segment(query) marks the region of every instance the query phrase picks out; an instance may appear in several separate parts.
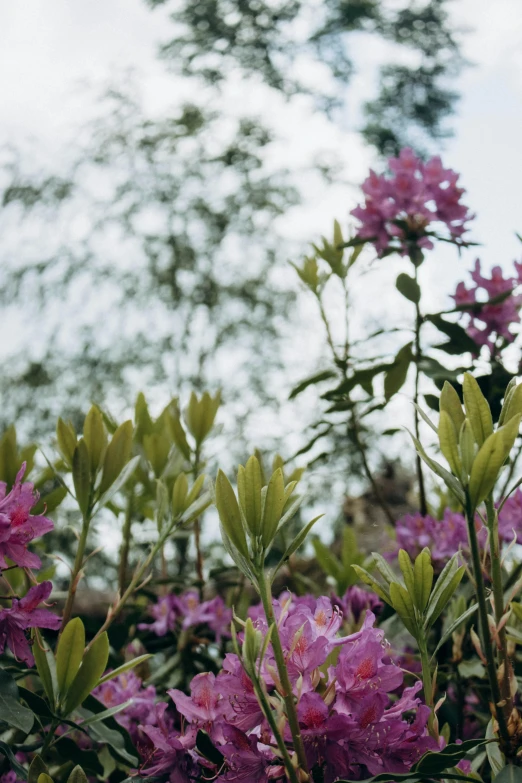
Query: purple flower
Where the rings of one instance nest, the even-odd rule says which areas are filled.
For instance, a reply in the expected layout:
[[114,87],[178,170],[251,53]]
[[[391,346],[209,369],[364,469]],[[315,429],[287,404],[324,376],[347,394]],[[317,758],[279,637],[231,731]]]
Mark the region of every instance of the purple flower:
[[173,783],[189,783],[197,777],[197,766],[192,754],[186,750],[180,739],[172,730],[170,723],[164,719],[167,704],[162,704],[158,712],[158,726],[145,726],[142,730],[151,743],[151,747],[143,754],[143,760],[140,772],[145,776],[161,776]]
[[431,551],[433,567],[437,571],[441,571],[450,557],[461,549],[467,552],[468,544],[467,524],[463,515],[446,508],[442,520],[436,520],[428,514],[424,516],[419,513],[405,515],[396,522],[396,535],[397,545],[395,555],[399,549],[403,549],[412,557],[416,557],[427,546]]
[[491,271],[491,277],[482,276],[480,262],[477,258],[471,277],[475,285],[467,289],[463,281],[458,284],[453,298],[457,306],[468,305],[478,305],[482,302],[501,297],[501,301],[491,304],[486,304],[473,310],[468,310],[461,315],[467,320],[467,332],[479,346],[487,346],[492,354],[496,352],[498,338],[508,344],[513,342],[516,336],[511,327],[520,323],[520,309],[522,305],[522,294],[516,294],[510,293],[522,283],[522,264],[515,263],[516,277],[504,277],[501,267],[495,266]]
[[171,595],[159,597],[157,603],[153,604],[149,607],[149,612],[154,619],[152,624],[142,623],[138,624],[138,630],[148,630],[161,637],[174,630],[176,620],[177,616],[176,611],[175,596]]
[[41,564],[39,557],[27,550],[27,544],[34,539],[52,530],[54,526],[51,520],[42,516],[31,516],[30,512],[39,500],[39,494],[34,490],[34,486],[31,482],[21,483],[26,467],[25,461],[16,477],[15,483],[11,491],[6,495],[6,482],[0,482],[0,570],[7,567],[6,557],[19,566],[25,568],[39,568]]
[[226,773],[218,778],[219,780],[228,781],[245,781],[249,783],[263,783],[268,780],[267,773],[268,761],[266,755],[259,751],[257,737],[249,737],[237,728],[233,726],[226,726],[223,731],[226,742],[218,748],[225,758],[227,769]]
[[343,597],[341,598],[334,597],[335,602],[337,603],[343,612],[344,620],[354,624],[358,625],[367,609],[375,614],[382,609],[383,603],[376,594],[372,592],[355,585],[347,589]]
[[129,706],[115,715],[116,721],[129,731],[130,736],[136,744],[139,737],[138,725],[155,725],[157,721],[157,716],[155,708],[156,691],[153,685],[143,688],[141,679],[132,671],[128,671],[100,685],[93,691],[93,695],[98,699],[108,708],[121,704],[131,699],[133,701]]
[[0,613],[0,654],[4,651],[6,643],[17,659],[24,661],[29,666],[34,666],[34,660],[25,631],[30,628],[45,628],[59,630],[61,623],[61,619],[51,612],[45,609],[38,609],[39,604],[48,598],[52,589],[52,584],[49,580],[30,588],[26,595],[21,599],[13,599],[11,608],[3,609]]
[[[297,600],[288,592],[272,602],[297,703],[297,714],[309,764],[328,783],[343,778],[364,779],[378,772],[405,772],[427,749],[438,749],[425,728],[430,710],[422,705],[418,696],[420,682],[397,697],[396,692],[403,681],[403,673],[391,659],[383,631],[374,627],[375,615],[367,608],[361,629],[347,637],[339,636],[342,616],[337,605],[328,598]],[[275,739],[257,703],[252,682],[245,674],[237,655],[226,655],[222,671],[216,677],[211,673],[197,675],[192,681],[190,696],[176,689],[169,692],[181,717],[181,731],[165,725],[164,708],[155,726],[143,726],[141,732],[154,747],[149,747],[141,770],[144,774],[170,776],[171,781],[187,781],[190,775],[225,781],[250,781],[259,783],[285,777]],[[207,730],[224,761],[216,766],[197,754],[196,736],[199,729]],[[275,707],[278,700],[273,654],[269,645],[265,668],[261,673],[267,687],[267,697]],[[282,721],[281,729],[290,752],[294,751],[288,724]],[[266,628],[266,622],[254,606],[252,613],[256,627]],[[325,664],[335,661],[326,672]],[[333,655],[336,647],[340,648],[339,654]],[[414,717],[405,720],[405,713]]]
[[350,213],[361,222],[357,237],[372,241],[380,257],[390,250],[395,250],[407,256],[413,243],[419,248],[433,248],[433,243],[428,231],[433,231],[432,224],[445,226],[450,239],[458,241],[466,230],[466,224],[472,217],[467,207],[460,202],[465,191],[457,185],[458,175],[450,169],[444,169],[439,157],[434,157],[425,164],[408,147],[400,152],[399,158],[390,158],[388,162],[391,176],[379,175],[372,171],[361,187],[365,196],[365,205],[357,207]]
[[162,596],[148,609],[154,620],[153,624],[142,623],[138,625],[138,630],[148,630],[159,636],[164,636],[169,632],[173,632],[178,624],[183,631],[199,625],[206,625],[214,632],[216,643],[220,645],[222,637],[230,637],[230,625],[232,618],[232,610],[227,608],[222,598],[217,596],[213,599],[201,602],[198,592],[194,590],[189,590],[179,596],[173,595]]
[[222,703],[223,715],[229,723],[244,731],[250,730],[263,723],[263,715],[254,692],[253,684],[245,672],[237,655],[227,654],[223,663],[223,669],[217,677],[217,687],[222,697]]
[[190,697],[178,689],[172,689],[167,691],[174,703],[179,713],[185,718],[189,725],[189,729],[186,733],[187,747],[194,743],[198,729],[204,729],[213,739],[222,740],[222,732],[219,720],[222,716],[222,706],[220,702],[221,696],[216,685],[216,679],[214,673],[201,673],[194,677],[190,685],[191,693]]
[[518,544],[522,543],[522,491],[519,487],[505,502],[499,514],[499,535],[501,539],[509,544],[515,537]]

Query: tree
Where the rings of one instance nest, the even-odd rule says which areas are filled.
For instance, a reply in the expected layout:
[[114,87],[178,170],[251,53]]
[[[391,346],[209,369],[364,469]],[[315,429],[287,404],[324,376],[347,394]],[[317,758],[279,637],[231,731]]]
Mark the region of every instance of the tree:
[[[4,258],[0,301],[8,313],[24,308],[23,330],[32,346],[11,356],[0,384],[7,402],[1,414],[5,424],[16,419],[27,434],[36,435],[34,420],[37,411],[39,434],[50,430],[59,410],[75,420],[90,401],[104,399],[119,412],[142,386],[163,387],[171,395],[192,387],[223,386],[225,400],[240,400],[233,413],[239,430],[248,409],[274,399],[274,369],[282,366],[277,346],[278,322],[287,317],[294,286],[280,271],[290,254],[274,230],[273,221],[300,198],[290,171],[267,169],[265,159],[272,137],[261,121],[238,110],[231,114],[220,105],[220,85],[235,68],[290,99],[299,92],[309,92],[323,109],[336,116],[345,103],[345,88],[354,70],[348,42],[367,34],[414,54],[409,65],[383,66],[381,93],[366,105],[365,138],[383,152],[416,138],[440,137],[443,117],[453,109],[455,97],[442,86],[445,78],[461,64],[458,46],[442,0],[397,8],[392,3],[330,1],[318,8],[309,0],[286,2],[204,0],[195,4],[186,0],[170,14],[179,34],[163,46],[163,56],[196,85],[194,102],[163,116],[150,116],[143,108],[138,94],[118,83],[107,90],[99,116],[82,135],[87,140],[71,152],[69,165],[59,174],[43,169],[35,173],[22,154],[11,151],[3,168],[3,230]],[[313,89],[295,75],[301,56],[327,67],[332,77],[324,90]]]

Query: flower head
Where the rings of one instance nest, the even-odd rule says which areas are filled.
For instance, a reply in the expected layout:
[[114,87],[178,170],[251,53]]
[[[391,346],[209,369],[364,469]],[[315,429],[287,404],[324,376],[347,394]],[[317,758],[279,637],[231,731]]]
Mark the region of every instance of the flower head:
[[358,237],[372,241],[380,257],[394,249],[404,255],[410,254],[413,246],[428,249],[433,247],[433,229],[444,225],[449,238],[457,242],[466,230],[466,224],[472,217],[467,207],[460,200],[465,191],[457,185],[458,175],[450,169],[444,168],[439,157],[434,157],[425,164],[407,147],[400,152],[399,158],[390,158],[388,164],[392,176],[378,175],[372,171],[361,187],[365,196],[364,205],[357,207],[350,213],[360,221]]
[[478,346],[487,346],[492,354],[497,350],[497,340],[508,344],[514,341],[516,334],[511,327],[520,324],[520,309],[522,305],[522,294],[512,293],[522,282],[522,264],[515,263],[516,276],[511,277],[505,276],[500,266],[493,267],[490,278],[482,275],[480,262],[477,258],[471,277],[475,285],[467,288],[463,282],[458,283],[455,293],[452,297],[458,307],[465,305],[474,305],[473,309],[466,309],[462,316],[467,320],[466,330]]
[[21,599],[13,599],[11,607],[0,611],[0,654],[4,651],[6,643],[17,659],[24,661],[29,666],[34,666],[34,660],[25,631],[30,628],[46,628],[56,630],[60,629],[61,619],[47,609],[39,609],[38,606],[49,597],[52,589],[52,584],[49,580],[30,588],[26,595]]
[[26,467],[24,462],[16,477],[15,483],[10,492],[6,494],[7,487],[5,482],[0,482],[0,570],[7,567],[6,557],[19,566],[25,568],[39,568],[41,564],[40,558],[27,550],[27,544],[34,539],[39,537],[53,529],[53,522],[48,518],[38,515],[33,516],[29,513],[39,500],[39,495],[34,489],[34,485],[29,482],[21,483]]

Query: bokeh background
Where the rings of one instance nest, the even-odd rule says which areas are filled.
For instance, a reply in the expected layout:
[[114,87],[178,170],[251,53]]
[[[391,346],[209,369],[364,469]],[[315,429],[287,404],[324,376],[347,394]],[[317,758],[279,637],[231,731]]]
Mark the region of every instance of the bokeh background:
[[[337,218],[346,232],[369,166],[382,170],[387,154],[408,143],[424,154],[441,154],[445,163],[460,172],[469,204],[477,216],[471,237],[483,245],[465,252],[460,260],[452,247],[430,256],[421,271],[425,306],[441,308],[478,254],[488,270],[494,263],[507,267],[521,255],[520,180],[522,169],[522,8],[518,0],[433,0],[419,3],[402,0],[251,0],[148,0],[75,1],[24,0],[0,6],[0,276],[1,426],[16,422],[21,440],[50,443],[58,414],[80,423],[91,401],[102,404],[117,417],[128,415],[140,388],[157,412],[175,394],[184,402],[190,389],[223,389],[222,430],[211,456],[227,467],[253,447],[294,455],[310,437],[307,425],[317,419],[317,394],[312,388],[293,402],[288,393],[302,377],[321,369],[325,355],[324,334],[313,302],[302,292],[293,267]],[[369,261],[352,288],[353,336],[402,318],[403,305],[393,285],[402,260]],[[348,453],[329,464],[313,448],[302,461],[312,463],[311,482],[317,490],[327,481],[335,505],[361,485]],[[400,394],[385,414],[400,422],[410,414]],[[386,441],[387,458],[399,457],[405,440]],[[328,306],[334,323],[343,318],[341,304],[333,298]],[[372,459],[376,465],[383,456],[376,444]]]

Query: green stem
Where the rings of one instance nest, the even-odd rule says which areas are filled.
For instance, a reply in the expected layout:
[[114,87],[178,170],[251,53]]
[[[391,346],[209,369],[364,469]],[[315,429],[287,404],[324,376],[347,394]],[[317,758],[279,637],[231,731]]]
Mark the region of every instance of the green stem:
[[[418,411],[420,378],[420,361],[422,357],[421,342],[421,328],[423,320],[420,310],[419,303],[415,301],[415,376],[414,399],[415,404],[414,413],[415,432],[417,440],[420,440],[420,420]],[[417,452],[416,459],[416,468],[419,491],[419,505],[421,515],[425,516],[428,512],[427,505],[424,477],[421,458]],[[414,265],[415,272],[414,275],[416,284],[418,281],[418,267]]]
[[292,688],[289,678],[284,655],[273,610],[271,593],[267,584],[264,569],[260,568],[257,575],[262,602],[268,625],[273,628],[271,640],[281,685],[283,689],[283,697],[290,729],[293,739],[294,747],[301,769],[308,775],[308,768],[305,751],[298,720]]
[[[367,459],[365,447],[360,437],[359,426],[355,410],[355,402],[351,409],[351,426],[355,445],[360,455],[365,475],[371,486],[376,499],[378,503],[381,507],[391,525],[395,526],[395,519],[373,475]],[[348,380],[349,353],[350,351],[348,317],[348,291],[345,281],[344,285],[346,314],[346,324],[344,361],[340,362],[333,340],[329,322],[320,295],[316,293],[321,318],[325,327],[327,342],[331,352],[334,363],[342,367],[343,379]]]
[[[491,570],[495,617],[496,622],[498,627],[504,614],[504,592],[501,567],[500,546],[498,530],[498,515],[494,506],[493,497],[486,498],[487,522],[489,535],[491,562]],[[507,650],[507,638],[505,624],[499,632],[500,648],[498,658],[503,665],[502,696],[505,702],[504,713],[508,721],[513,707],[510,685],[511,664]]]
[[45,737],[44,742],[41,749],[39,754],[42,760],[43,760],[49,749],[59,723],[58,721],[53,719],[50,726],[49,730]]
[[118,582],[120,595],[124,592],[127,580],[127,573],[131,539],[131,532],[133,509],[133,490],[131,489],[128,495],[125,513],[125,518],[122,533],[122,544],[120,552],[120,558],[118,578]]
[[162,534],[152,548],[149,554],[143,563],[137,567],[127,588],[116,604],[108,614],[106,619],[95,635],[86,647],[86,651],[91,647],[96,639],[105,631],[106,631],[122,611],[126,603],[132,595],[140,583],[145,573],[173,531],[175,524],[172,524],[165,533]]
[[427,647],[426,640],[423,636],[417,639],[421,661],[422,669],[422,678],[425,703],[431,709],[428,725],[430,734],[436,739],[438,739],[438,732],[435,728],[434,720],[435,716],[434,707],[432,674]]
[[468,491],[466,494],[466,514],[474,578],[476,589],[479,619],[479,626],[482,650],[486,660],[486,667],[496,720],[498,724],[501,748],[506,755],[511,755],[510,750],[511,744],[504,712],[498,706],[501,701],[501,695],[498,680],[488,620],[488,613],[479,548],[474,521],[474,513]]
[[[200,599],[203,599],[204,579],[204,564],[201,543],[201,529],[199,519],[196,519],[193,524],[196,553],[196,573],[198,578]],[[193,471],[193,476],[194,482],[198,477],[200,465],[200,451],[198,446],[195,452]]]
[[283,738],[277,726],[274,716],[262,687],[255,677],[252,677],[252,680],[258,701],[270,727],[274,736],[280,752],[282,756],[289,780],[293,783],[299,783],[296,771],[291,759]]
[[67,624],[71,616],[78,584],[79,580],[79,576],[84,563],[84,559],[88,533],[91,520],[91,505],[90,502],[82,521],[82,527],[75,559],[70,580],[68,593],[64,609],[60,634]]

